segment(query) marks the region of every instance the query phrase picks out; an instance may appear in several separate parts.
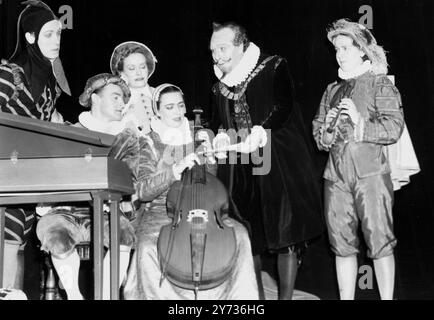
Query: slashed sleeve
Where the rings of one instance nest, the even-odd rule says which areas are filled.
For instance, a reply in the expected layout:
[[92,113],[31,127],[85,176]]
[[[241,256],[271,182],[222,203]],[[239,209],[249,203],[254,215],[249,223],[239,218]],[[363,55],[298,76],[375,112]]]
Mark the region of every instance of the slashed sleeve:
[[360,134],[361,138],[359,141],[386,145],[395,143],[401,136],[404,126],[404,119],[400,94],[398,90],[386,75],[377,76],[375,91],[375,105],[372,111],[370,110],[369,119],[364,119],[361,125],[362,134]]
[[8,104],[9,100],[11,100],[14,94],[15,89],[14,78],[12,70],[9,66],[5,65],[0,65],[0,110],[4,112],[8,112],[13,113],[11,110],[8,110]]

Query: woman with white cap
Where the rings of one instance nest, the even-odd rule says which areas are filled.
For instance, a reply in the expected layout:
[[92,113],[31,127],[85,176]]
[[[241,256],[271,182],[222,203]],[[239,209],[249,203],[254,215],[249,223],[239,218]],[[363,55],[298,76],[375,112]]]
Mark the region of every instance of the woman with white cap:
[[148,83],[149,79],[155,71],[155,65],[157,60],[151,50],[145,45],[141,43],[133,41],[129,41],[119,44],[113,51],[110,61],[110,65],[112,73],[121,77],[129,86],[131,93],[131,98],[129,102],[125,107],[124,112],[125,116],[132,116],[136,123],[143,133],[148,133],[150,129],[150,121],[153,115],[152,108],[152,96],[154,89]]
[[326,220],[331,248],[336,256],[336,270],[341,299],[354,299],[357,274],[357,257],[359,242],[357,235],[359,223],[368,249],[367,256],[373,259],[381,299],[393,299],[395,263],[393,252],[397,242],[393,232],[392,206],[393,202],[393,188],[389,164],[386,153],[386,146],[398,141],[403,131],[404,121],[400,93],[387,76],[388,67],[385,52],[377,43],[371,32],[367,28],[360,24],[341,19],[335,22],[328,32],[327,38],[335,46],[340,81],[329,84],[323,96],[318,110],[313,122],[313,134],[319,149],[329,151],[329,159],[323,175],[325,179],[324,192]]
[[[156,88],[153,97],[153,109],[156,115],[151,124],[151,131],[148,136],[150,139],[139,138],[140,146],[140,154],[136,171],[137,178],[135,182],[136,193],[142,204],[149,202],[148,206],[141,205],[141,213],[137,215],[136,226],[137,245],[130,265],[124,289],[124,299],[166,300],[195,299],[195,291],[184,289],[175,285],[162,275],[162,266],[159,261],[157,243],[161,228],[171,223],[166,210],[166,201],[169,190],[173,183],[181,179],[182,172],[187,168],[192,168],[199,159],[193,151],[193,131],[185,115],[186,107],[183,94],[180,88],[171,84],[162,84]],[[228,217],[222,222],[234,228],[237,248],[235,258],[235,266],[227,280],[217,287],[199,292],[197,299],[258,299],[258,292],[249,237],[247,231],[243,225]],[[210,139],[206,131],[199,131],[197,138],[203,141],[210,148]],[[206,167],[209,172],[216,172],[216,164],[214,159],[206,158]]]

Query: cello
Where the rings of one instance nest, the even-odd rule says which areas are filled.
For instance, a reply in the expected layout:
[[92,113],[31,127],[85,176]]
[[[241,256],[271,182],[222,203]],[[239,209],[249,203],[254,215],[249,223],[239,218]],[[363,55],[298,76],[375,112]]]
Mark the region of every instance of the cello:
[[[229,278],[235,264],[236,246],[235,230],[223,223],[223,218],[228,215],[229,205],[229,197],[228,192],[223,184],[218,178],[206,171],[206,164],[197,164],[190,169],[183,172],[181,180],[174,183],[169,190],[166,203],[168,216],[173,219],[171,223],[162,227],[158,239],[157,248],[162,275],[160,283],[166,278],[173,284],[181,288],[194,290],[196,299],[199,290],[207,290],[216,287]],[[202,129],[200,115],[202,111],[195,109],[194,140],[196,149],[203,141],[196,141],[196,134],[198,130]]]

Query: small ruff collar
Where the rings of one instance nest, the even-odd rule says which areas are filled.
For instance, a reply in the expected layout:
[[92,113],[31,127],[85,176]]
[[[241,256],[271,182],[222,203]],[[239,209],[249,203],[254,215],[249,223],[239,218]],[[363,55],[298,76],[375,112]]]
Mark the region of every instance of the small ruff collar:
[[366,61],[365,61],[358,67],[348,72],[343,71],[341,68],[339,68],[338,73],[339,78],[346,80],[350,79],[355,78],[371,70],[372,69],[372,65],[370,61],[368,60]]

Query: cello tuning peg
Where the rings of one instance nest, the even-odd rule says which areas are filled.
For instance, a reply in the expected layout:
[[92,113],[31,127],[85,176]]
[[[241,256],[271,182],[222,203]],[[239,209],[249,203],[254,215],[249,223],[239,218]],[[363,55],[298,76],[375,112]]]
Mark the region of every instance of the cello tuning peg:
[[198,114],[198,113],[201,114],[203,113],[203,109],[199,108],[201,107],[195,107],[197,108],[193,109],[193,113]]

